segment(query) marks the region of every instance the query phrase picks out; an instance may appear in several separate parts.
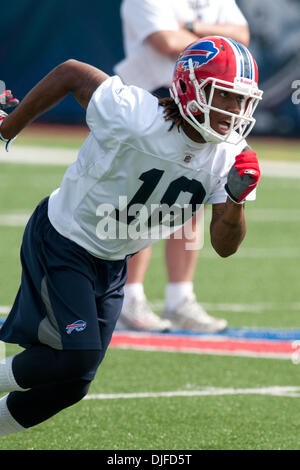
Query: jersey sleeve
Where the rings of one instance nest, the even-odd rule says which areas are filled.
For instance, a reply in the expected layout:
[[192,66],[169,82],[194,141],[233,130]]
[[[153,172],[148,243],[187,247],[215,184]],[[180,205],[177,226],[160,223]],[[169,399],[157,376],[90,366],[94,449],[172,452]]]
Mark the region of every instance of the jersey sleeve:
[[141,42],[155,32],[163,30],[178,30],[178,23],[174,13],[174,9],[170,4],[170,0],[125,0],[121,10],[121,14],[124,22],[126,21],[134,32],[136,41]]
[[118,76],[113,76],[102,83],[95,91],[88,105],[86,116],[86,122],[91,132],[103,147],[109,148],[116,145],[116,141],[120,142],[125,141],[131,136],[143,131],[143,127],[147,125],[149,120],[157,108],[157,99],[149,93],[142,89],[134,86],[125,86]]

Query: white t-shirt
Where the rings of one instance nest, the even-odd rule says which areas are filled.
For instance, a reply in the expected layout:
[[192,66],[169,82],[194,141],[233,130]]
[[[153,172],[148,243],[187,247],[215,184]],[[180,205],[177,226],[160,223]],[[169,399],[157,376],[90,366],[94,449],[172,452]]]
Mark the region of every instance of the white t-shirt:
[[228,23],[241,25],[248,24],[234,0],[123,0],[121,11],[125,55],[125,59],[115,66],[115,71],[122,79],[124,83],[139,86],[147,90],[152,91],[161,87],[169,87],[173,73],[174,61],[165,55],[161,54],[144,41],[147,37],[157,31],[175,31],[179,29],[179,24],[193,21],[197,19],[205,24],[224,24]]
[[[60,188],[53,192],[50,197],[48,214],[51,222],[59,233],[77,243],[95,256],[105,259],[118,260],[149,246],[160,238],[165,238],[193,216],[192,207],[200,210],[201,204],[225,203],[227,197],[224,188],[228,172],[234,162],[235,157],[247,145],[245,140],[237,145],[225,143],[215,144],[197,144],[175,128],[169,131],[170,122],[166,122],[163,116],[163,108],[159,106],[157,98],[148,92],[137,87],[124,85],[118,76],[113,76],[102,83],[93,94],[87,109],[86,120],[91,132],[81,147],[77,160],[66,171]],[[159,208],[172,206],[176,214],[164,212],[164,225],[159,222]],[[175,227],[169,221],[175,218]],[[153,222],[149,226],[150,216]]]

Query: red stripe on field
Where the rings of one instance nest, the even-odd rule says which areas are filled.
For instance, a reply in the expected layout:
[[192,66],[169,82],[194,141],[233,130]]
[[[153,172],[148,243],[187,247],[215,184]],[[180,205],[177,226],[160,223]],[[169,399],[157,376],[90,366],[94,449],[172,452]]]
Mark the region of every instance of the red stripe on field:
[[217,353],[233,353],[237,352],[242,353],[253,353],[265,355],[285,355],[290,357],[295,350],[292,346],[292,342],[288,341],[260,340],[216,338],[198,337],[199,338],[176,335],[155,335],[149,334],[121,333],[115,332],[110,343],[110,347],[121,348],[133,348],[142,347],[160,350],[189,351],[213,351]]

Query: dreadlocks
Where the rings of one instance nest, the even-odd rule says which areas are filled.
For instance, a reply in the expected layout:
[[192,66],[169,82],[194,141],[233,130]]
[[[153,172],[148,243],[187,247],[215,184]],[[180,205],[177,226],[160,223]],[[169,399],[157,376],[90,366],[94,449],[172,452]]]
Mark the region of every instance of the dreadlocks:
[[174,100],[170,97],[165,97],[167,98],[163,98],[159,99],[159,105],[164,107],[164,117],[166,121],[170,121],[172,122],[170,127],[169,130],[170,131],[176,126],[178,130],[179,131],[182,126],[183,122],[183,118],[180,113],[179,109]]

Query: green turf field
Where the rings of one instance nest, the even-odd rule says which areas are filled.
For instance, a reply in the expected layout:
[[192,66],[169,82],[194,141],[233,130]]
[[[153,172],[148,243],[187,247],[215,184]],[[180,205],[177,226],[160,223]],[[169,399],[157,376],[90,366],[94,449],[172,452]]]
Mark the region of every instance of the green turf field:
[[[84,400],[49,420],[26,432],[0,439],[0,450],[57,449],[73,450],[106,449],[160,449],[164,450],[189,449],[251,449],[300,449],[300,413],[299,396],[265,395],[244,390],[271,387],[300,387],[300,366],[286,360],[206,355],[184,353],[120,350],[110,348],[90,390],[91,394],[134,394],[156,392],[209,391],[199,396],[162,396],[103,399]],[[263,177],[257,193],[257,202],[247,204],[248,233],[239,253],[227,259],[220,259],[210,247],[208,229],[210,209],[206,210],[205,244],[201,252],[195,279],[196,293],[211,315],[227,317],[230,327],[300,328],[300,304],[299,279],[300,247],[299,243],[300,223],[300,172],[293,178],[277,178]],[[18,287],[20,274],[19,249],[23,231],[23,223],[40,199],[59,186],[65,166],[0,163],[0,308],[11,305]],[[155,246],[145,285],[146,292],[158,314],[162,304],[166,274],[163,261],[164,241]],[[252,144],[263,160],[281,160],[300,162],[300,142],[290,143],[252,140]],[[74,140],[68,135],[58,137],[59,144],[74,149],[79,145],[79,137]],[[38,137],[39,145],[53,145],[54,137],[40,133]],[[20,140],[19,145],[33,145],[34,134]],[[16,351],[16,347],[8,346],[6,352],[8,356]],[[224,390],[217,394],[213,390]]]

